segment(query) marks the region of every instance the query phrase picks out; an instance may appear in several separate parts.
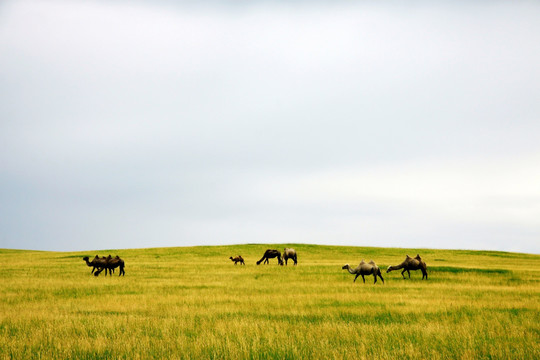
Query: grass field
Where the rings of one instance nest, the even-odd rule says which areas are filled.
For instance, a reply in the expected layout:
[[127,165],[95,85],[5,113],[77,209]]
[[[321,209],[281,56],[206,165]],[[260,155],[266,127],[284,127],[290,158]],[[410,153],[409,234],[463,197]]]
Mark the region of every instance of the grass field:
[[[283,249],[284,245],[256,245],[110,250],[65,253],[9,250],[0,251],[0,359],[56,358],[69,359],[117,359],[175,358],[196,359],[449,359],[540,359],[540,255],[482,251],[465,251],[293,245],[298,253],[299,266],[279,267],[273,258],[270,265],[254,265],[267,248]],[[126,262],[126,277],[93,277],[81,257],[97,255],[120,255]],[[428,265],[429,281],[421,281],[421,272],[411,272],[411,279],[403,280],[399,271],[386,274],[387,265],[399,264],[407,254],[415,256],[419,252]],[[371,275],[353,284],[353,276],[341,268],[345,262],[355,266],[363,259],[373,259],[382,268],[385,282],[374,284]],[[227,258],[241,253],[247,266],[235,265]]]

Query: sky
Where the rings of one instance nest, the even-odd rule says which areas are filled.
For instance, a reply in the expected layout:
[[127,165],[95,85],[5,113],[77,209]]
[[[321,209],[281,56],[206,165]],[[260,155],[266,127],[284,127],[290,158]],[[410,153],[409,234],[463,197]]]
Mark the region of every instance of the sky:
[[64,251],[256,243],[292,243],[421,248],[495,250],[540,253],[540,1],[260,1],[7,1],[0,2],[0,248]]

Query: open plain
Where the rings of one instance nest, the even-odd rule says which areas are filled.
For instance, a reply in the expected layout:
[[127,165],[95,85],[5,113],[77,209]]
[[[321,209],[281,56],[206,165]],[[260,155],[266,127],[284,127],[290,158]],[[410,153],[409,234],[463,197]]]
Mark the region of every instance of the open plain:
[[[84,252],[47,252],[0,249],[0,359],[137,359],[160,358],[203,359],[476,359],[540,359],[540,255],[503,252],[325,246],[293,244],[273,245],[251,244],[247,245],[113,250],[96,250]],[[125,276],[92,276],[82,257],[120,255],[126,261]],[[429,280],[422,280],[421,271],[411,272],[411,279],[402,279],[400,271],[386,273],[387,266],[401,263],[407,253],[414,257],[418,252],[427,264]],[[355,268],[362,259],[376,261],[386,282],[373,284],[373,276],[366,276],[366,284],[341,268],[346,262]],[[298,266],[277,266],[277,259],[270,259],[270,265],[255,265],[267,248],[282,250],[293,246],[298,251]],[[241,254],[247,265],[236,265],[228,258]]]

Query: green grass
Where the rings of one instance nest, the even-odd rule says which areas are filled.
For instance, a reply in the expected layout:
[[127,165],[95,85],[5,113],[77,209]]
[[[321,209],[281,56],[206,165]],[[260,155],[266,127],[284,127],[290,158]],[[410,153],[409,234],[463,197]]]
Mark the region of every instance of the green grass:
[[[540,256],[505,252],[378,248],[306,245],[292,244],[298,253],[299,266],[279,267],[273,258],[270,265],[254,265],[267,248],[281,248],[292,245],[249,245],[117,250],[61,253],[0,249],[0,359],[136,359],[159,358],[203,359],[390,359],[394,358],[415,359],[531,359],[540,357]],[[81,257],[97,255],[119,255],[126,261],[126,277],[93,277]],[[421,281],[421,272],[411,272],[411,279],[402,279],[399,271],[384,273],[387,267],[401,262],[407,253],[414,257],[418,252],[428,264],[429,281]],[[365,285],[341,268],[346,262],[355,267],[362,259],[375,261],[383,270],[385,285],[368,276]],[[246,266],[234,265],[228,258],[240,254],[246,259]]]

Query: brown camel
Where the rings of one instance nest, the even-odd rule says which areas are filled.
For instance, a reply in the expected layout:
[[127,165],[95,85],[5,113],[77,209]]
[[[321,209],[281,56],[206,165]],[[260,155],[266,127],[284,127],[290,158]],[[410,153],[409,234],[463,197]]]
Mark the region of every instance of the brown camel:
[[[99,257],[97,254],[94,259],[91,261],[89,261],[89,257],[87,256],[83,258],[83,259],[89,267],[93,267],[91,273],[94,273],[95,276],[99,275],[99,274],[106,266],[108,259],[107,257]],[[97,269],[96,273],[93,272]]]
[[[93,264],[93,262],[89,262],[89,257],[84,257],[83,260],[85,260],[87,265],[90,267],[92,267],[91,274],[93,274],[95,270],[99,269],[98,265],[97,267],[96,265],[98,264]],[[99,259],[98,255],[95,257]]]
[[235,257],[234,258],[232,257],[229,258],[234,262],[234,266],[235,264],[236,266],[239,261],[242,265],[245,265],[244,259],[239,255]]
[[288,259],[292,259],[294,261],[294,265],[297,265],[297,254],[295,250],[296,249],[288,248],[284,248],[283,257],[283,258],[285,261],[285,265],[287,265]]
[[280,251],[273,249],[270,249],[266,250],[262,258],[258,261],[256,263],[258,266],[264,259],[264,263],[267,264],[269,263],[269,259],[277,257],[279,265],[283,265],[283,261],[282,260]]
[[362,276],[363,282],[365,283],[364,275],[374,275],[374,285],[377,281],[377,277],[378,275],[384,284],[384,280],[382,276],[381,271],[372,259],[369,263],[366,263],[363,258],[359,265],[355,269],[351,269],[351,267],[346,263],[341,269],[347,269],[351,274],[355,275],[353,282],[355,282],[358,276]]
[[110,256],[106,257],[99,258],[96,254],[96,256],[90,263],[88,257],[84,257],[83,260],[85,260],[88,266],[93,266],[99,269],[93,275],[98,276],[104,269],[107,275],[107,269],[112,277],[112,272],[115,268],[120,267],[120,272],[119,276],[125,276],[125,269],[124,271],[125,264],[123,260],[117,255],[114,259]]
[[404,272],[407,271],[410,280],[410,270],[421,270],[423,275],[422,280],[425,278],[426,280],[428,279],[427,268],[426,264],[421,258],[418,254],[415,258],[412,258],[408,255],[406,255],[406,259],[400,264],[395,266],[389,266],[386,271],[387,273],[394,270],[404,269],[401,273],[405,280]]

